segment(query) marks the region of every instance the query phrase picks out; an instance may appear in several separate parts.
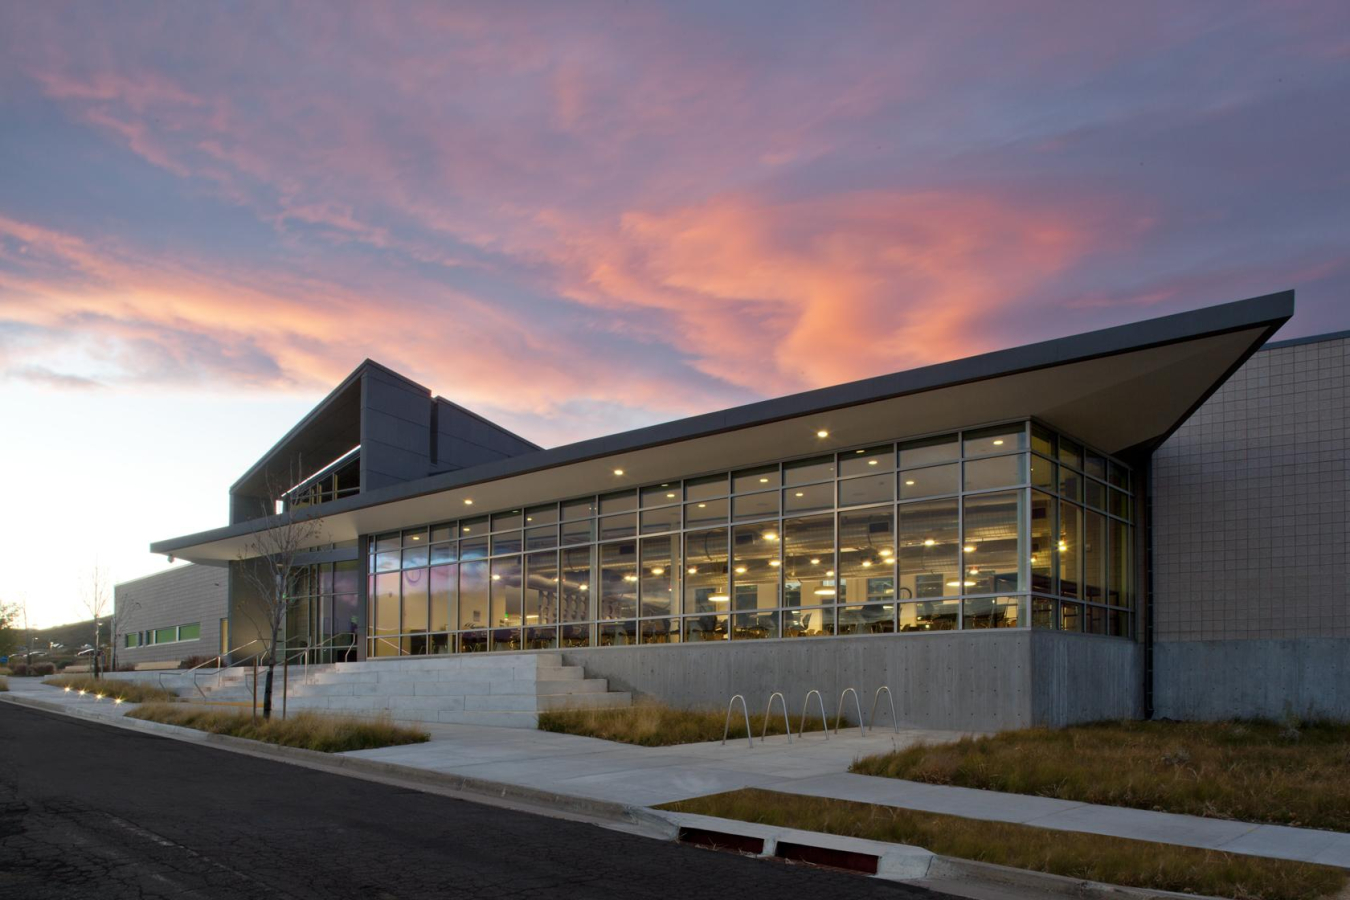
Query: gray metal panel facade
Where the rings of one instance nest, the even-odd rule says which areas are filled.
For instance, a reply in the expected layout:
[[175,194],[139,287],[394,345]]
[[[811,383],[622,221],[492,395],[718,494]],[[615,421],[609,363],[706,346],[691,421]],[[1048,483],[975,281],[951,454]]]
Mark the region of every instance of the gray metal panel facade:
[[[209,656],[218,653],[220,641],[220,620],[228,615],[227,569],[197,565],[182,565],[157,574],[115,585],[114,602],[118,611],[117,660],[119,665],[183,659],[194,656]],[[124,634],[182,625],[200,622],[200,639],[130,648],[125,647]]]
[[1344,334],[1282,344],[1258,352],[1156,452],[1153,466],[1155,671],[1155,711],[1158,716],[1186,718],[1292,714],[1350,716],[1350,535],[1350,470],[1346,449],[1350,436],[1350,340]]

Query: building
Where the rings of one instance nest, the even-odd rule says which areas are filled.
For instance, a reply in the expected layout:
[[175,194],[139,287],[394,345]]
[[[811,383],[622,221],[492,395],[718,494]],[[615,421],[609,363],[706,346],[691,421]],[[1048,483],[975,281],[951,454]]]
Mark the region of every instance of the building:
[[300,516],[323,530],[292,589],[302,597],[286,628],[291,646],[341,647],[341,658],[389,660],[488,653],[553,653],[623,688],[679,704],[723,705],[734,692],[761,699],[777,689],[799,704],[806,691],[891,686],[903,721],[935,727],[987,729],[1159,714],[1350,713],[1347,649],[1344,337],[1260,349],[1294,311],[1291,291],[831,387],[551,449],[539,448],[371,361],[362,364],[232,487],[229,526],[152,544],[152,550],[229,571],[230,644],[255,640],[256,600],[241,575],[256,534]]
[[184,564],[156,574],[116,584],[114,588],[114,633],[109,637],[114,647],[113,656],[118,667],[163,663],[216,656],[228,634],[229,601],[227,571],[217,567]]

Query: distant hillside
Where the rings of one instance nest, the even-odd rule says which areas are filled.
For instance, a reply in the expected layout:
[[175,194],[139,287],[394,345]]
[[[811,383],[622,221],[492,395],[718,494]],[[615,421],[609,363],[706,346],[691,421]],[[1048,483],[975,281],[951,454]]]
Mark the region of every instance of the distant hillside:
[[[54,658],[66,658],[74,655],[80,647],[91,643],[93,632],[93,619],[64,624],[44,629],[34,629],[32,633],[32,647],[34,651],[42,650],[47,652],[47,656]],[[109,619],[105,617],[101,623],[100,631],[102,640],[106,642],[109,636]],[[27,643],[20,629],[20,640],[24,642],[21,652],[27,649]],[[52,643],[61,645],[62,649],[52,649]]]

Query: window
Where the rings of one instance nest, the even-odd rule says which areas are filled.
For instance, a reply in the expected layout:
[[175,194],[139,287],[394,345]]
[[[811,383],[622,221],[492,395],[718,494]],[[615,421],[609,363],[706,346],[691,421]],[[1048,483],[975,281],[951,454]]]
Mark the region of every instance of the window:
[[835,604],[837,590],[835,567],[834,515],[826,515],[784,520],[781,538],[783,545],[782,568],[784,572],[784,607],[810,607]]
[[172,627],[159,628],[154,631],[154,638],[153,643],[158,644],[175,642],[177,639],[177,626],[170,626]]
[[898,599],[903,600],[959,595],[960,555],[959,509],[957,500],[938,500],[903,504],[899,508],[898,542],[899,574]]
[[890,506],[839,513],[838,530],[839,602],[895,602],[893,570],[895,559],[894,512]]
[[1015,491],[969,497],[964,499],[962,556],[965,566],[962,593],[982,594],[1012,592],[1020,589],[1018,544],[1025,492]]
[[637,542],[632,540],[600,545],[600,573],[601,589],[599,615],[600,620],[611,620],[637,618],[638,590]]
[[199,622],[179,626],[178,640],[182,641],[199,640],[201,635],[201,627]]
[[676,592],[679,581],[678,571],[680,567],[680,537],[663,536],[645,538],[640,542],[641,564],[640,599],[640,613],[642,617],[668,616],[679,613],[678,596]]
[[140,645],[140,637],[139,633],[129,633],[124,636],[124,646],[127,648],[132,648]]

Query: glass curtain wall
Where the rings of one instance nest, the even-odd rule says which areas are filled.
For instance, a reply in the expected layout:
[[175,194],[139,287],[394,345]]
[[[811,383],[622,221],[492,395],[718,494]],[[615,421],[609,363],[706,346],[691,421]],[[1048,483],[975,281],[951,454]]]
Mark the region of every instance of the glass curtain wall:
[[369,653],[373,656],[826,636],[1034,626],[1130,637],[1133,617],[1129,469],[1035,423],[1018,422],[668,482],[375,536],[369,540]]
[[[293,569],[287,596],[292,600],[286,618],[286,644],[289,651],[312,646],[318,655],[312,657],[312,661],[347,661],[356,659],[355,650],[360,639],[359,602],[360,568],[358,559],[300,566]],[[386,579],[381,586],[397,597],[400,589]]]

